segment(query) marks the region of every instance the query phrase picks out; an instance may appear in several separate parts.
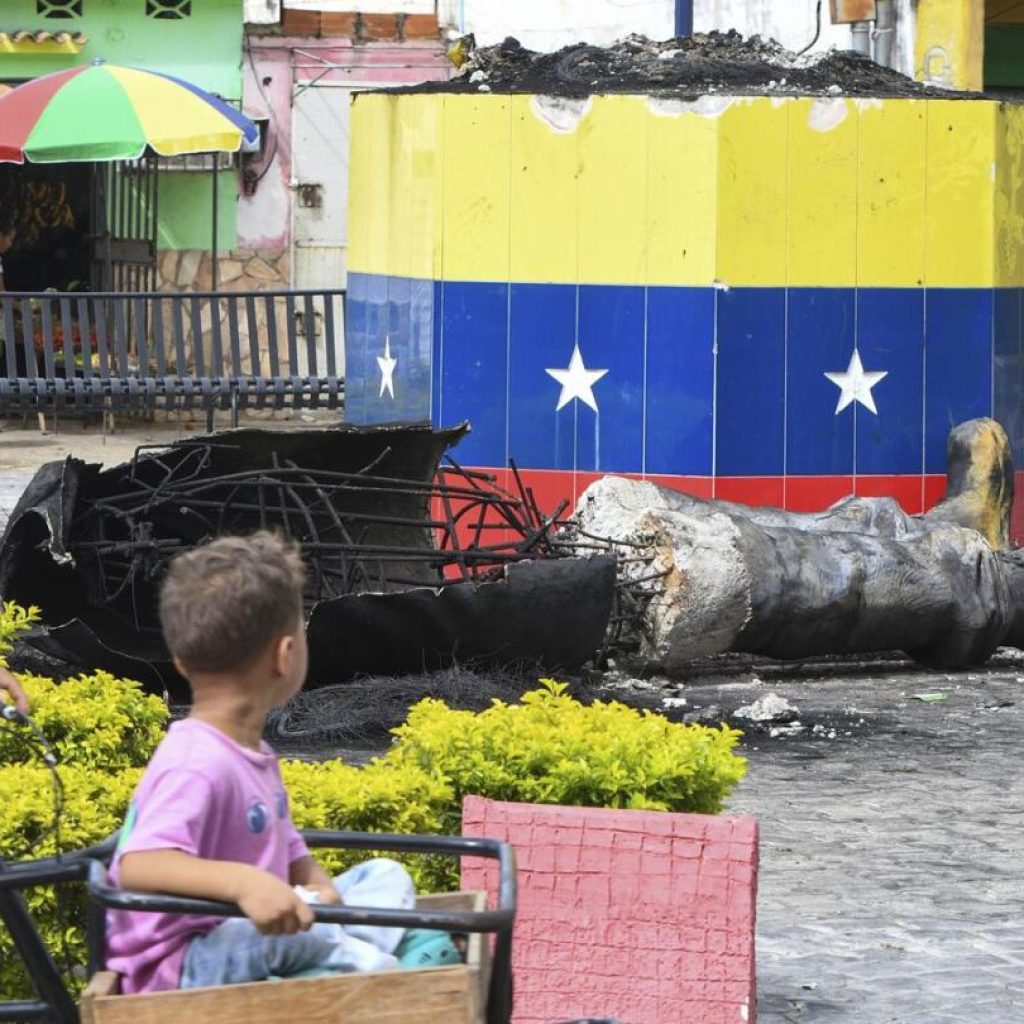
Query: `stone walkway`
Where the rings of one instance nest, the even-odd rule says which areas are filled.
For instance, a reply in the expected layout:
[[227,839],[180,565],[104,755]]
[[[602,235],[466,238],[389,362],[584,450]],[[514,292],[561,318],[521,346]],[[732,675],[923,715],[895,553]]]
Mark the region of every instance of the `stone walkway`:
[[[751,728],[744,741],[750,769],[728,809],[759,816],[762,842],[758,938],[759,1016],[760,1024],[989,1024],[1024,1020],[1024,783],[1021,779],[1024,744],[1024,656],[1006,651],[983,671],[952,675],[923,671],[893,659],[790,667],[756,665],[741,674],[701,680],[681,690],[689,708],[717,704],[725,714],[771,691],[799,707],[802,733],[771,738],[768,725]],[[945,693],[945,700],[926,703],[913,694]]]

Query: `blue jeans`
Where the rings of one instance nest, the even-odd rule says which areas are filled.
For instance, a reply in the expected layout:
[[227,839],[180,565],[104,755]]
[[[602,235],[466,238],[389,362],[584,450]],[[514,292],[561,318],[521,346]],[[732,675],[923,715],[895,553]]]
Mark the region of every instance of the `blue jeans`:
[[[271,936],[261,934],[247,918],[226,919],[211,931],[190,941],[184,959],[180,984],[181,989],[231,984],[263,980],[271,976],[285,977],[312,969],[323,969],[342,972],[390,969],[398,965],[392,953],[402,938],[404,929],[361,925],[333,925],[317,923],[310,930],[292,935]],[[354,906],[399,909],[409,909],[415,905],[414,887],[405,869],[397,862],[382,858],[363,862],[334,879],[334,885],[343,901]]]

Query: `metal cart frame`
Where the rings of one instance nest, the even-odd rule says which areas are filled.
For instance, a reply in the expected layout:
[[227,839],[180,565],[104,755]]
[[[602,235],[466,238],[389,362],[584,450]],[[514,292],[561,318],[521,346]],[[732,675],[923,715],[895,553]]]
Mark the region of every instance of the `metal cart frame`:
[[[85,882],[88,888],[87,938],[90,976],[102,969],[105,955],[104,908],[226,917],[244,916],[238,905],[117,889],[107,882],[107,868],[116,844],[116,835],[96,846],[51,858],[12,863],[0,861],[0,917],[9,932],[38,996],[33,1000],[8,1000],[0,1002],[0,1022],[48,1021],[52,1024],[80,1024],[80,1013],[36,927],[20,892],[40,885]],[[489,839],[309,830],[301,832],[310,848],[345,849],[488,858],[497,861],[499,873],[498,906],[482,911],[387,910],[352,906],[314,906],[316,920],[328,923],[377,925],[471,933],[489,933],[495,936],[486,1006],[486,1024],[510,1024],[512,1004],[511,942],[516,906],[515,854],[509,844]]]

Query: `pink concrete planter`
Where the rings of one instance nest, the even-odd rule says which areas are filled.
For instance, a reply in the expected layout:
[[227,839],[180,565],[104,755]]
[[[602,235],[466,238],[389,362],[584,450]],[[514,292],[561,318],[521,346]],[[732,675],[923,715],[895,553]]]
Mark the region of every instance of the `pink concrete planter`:
[[[463,801],[463,834],[507,840],[515,847],[518,861],[519,903],[514,941],[515,1024],[545,1024],[582,1017],[617,1017],[627,1024],[748,1024],[756,1019],[754,939],[759,826],[752,816],[712,816],[497,802],[470,796]],[[465,861],[462,888],[495,890],[497,871],[484,861]]]

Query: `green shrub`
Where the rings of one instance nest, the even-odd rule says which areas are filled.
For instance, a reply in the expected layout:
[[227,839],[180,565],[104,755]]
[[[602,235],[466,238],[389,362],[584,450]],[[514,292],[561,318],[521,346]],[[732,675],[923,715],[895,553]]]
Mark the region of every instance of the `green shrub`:
[[[61,765],[60,773],[65,795],[60,828],[60,841],[62,850],[79,849],[98,842],[119,828],[131,793],[141,775],[142,768],[125,768],[111,774],[75,765]],[[0,857],[8,861],[50,856],[56,852],[55,837],[51,831],[54,816],[51,775],[46,767],[19,764],[0,766],[0,791],[5,795],[0,807]],[[52,887],[44,886],[24,891],[26,902],[52,955],[63,965],[65,950],[72,962],[85,964],[84,918],[85,902],[83,886],[61,886],[59,908]],[[0,926],[0,996],[7,998],[26,998],[34,996],[7,932]]]
[[3,602],[0,606],[0,662],[7,663],[3,657],[13,649],[13,641],[21,633],[28,629],[40,619],[40,610],[35,607],[24,608],[12,602]]
[[[305,828],[412,833],[458,833],[463,795],[472,793],[504,800],[715,813],[745,770],[745,761],[733,752],[740,733],[732,729],[676,725],[651,712],[638,712],[617,703],[580,704],[567,695],[565,685],[546,679],[515,706],[499,702],[483,713],[456,711],[433,699],[416,704],[387,754],[360,769],[337,762],[284,762],[282,768],[296,825]],[[22,677],[35,720],[59,754],[65,798],[59,838],[63,851],[98,843],[119,827],[141,770],[162,735],[168,716],[162,701],[143,692],[139,684],[97,672],[58,684],[40,677]],[[0,850],[7,861],[54,854],[52,779],[30,744],[28,731],[0,725]],[[50,887],[40,887],[25,896],[48,947],[61,959],[65,947],[72,961],[84,964],[83,895],[80,887],[62,887],[59,907]],[[457,888],[459,866],[447,857],[404,857],[422,892]],[[0,996],[14,998],[32,995],[6,932],[0,929]],[[9,604],[0,607],[0,662],[13,637],[33,620],[33,613]],[[326,869],[337,873],[368,854],[364,852],[320,852]]]
[[425,699],[411,709],[406,724],[395,730],[397,742],[381,761],[390,765],[417,766],[440,775],[452,787],[454,799],[444,820],[445,827],[457,829],[462,797],[468,793],[509,801],[704,813],[720,812],[725,798],[744,775],[747,762],[733,752],[741,733],[724,725],[719,728],[674,724],[654,712],[634,710],[616,702],[583,705],[567,695],[565,684],[543,679],[540,688],[524,695],[517,706],[498,701],[482,713],[451,710],[439,700]]
[[[57,682],[46,678],[22,674],[18,677],[30,701],[33,719],[54,748],[62,765],[90,766],[107,773],[145,765],[163,734],[168,717],[167,707],[159,697],[145,694],[139,683],[116,678],[105,671]],[[0,765],[19,763],[39,764],[31,732],[22,728],[2,728],[0,732]]]
[[[13,861],[51,856],[60,851],[84,848],[102,840],[120,827],[130,796],[164,730],[169,711],[158,697],[146,695],[139,684],[99,672],[58,683],[42,677],[18,674],[32,706],[32,717],[58,755],[63,797],[59,834],[54,832],[54,798],[52,776],[43,764],[32,734],[26,729],[0,723],[0,791],[5,795],[0,807],[0,858]],[[85,963],[84,916],[85,900],[83,886],[61,886],[59,906],[52,886],[42,886],[23,894],[50,950],[62,964],[66,954],[73,963]],[[7,998],[34,996],[6,930],[0,926],[0,996]],[[11,648],[13,639],[38,618],[38,611],[7,603],[0,606],[0,664]]]
[[[361,769],[338,762],[313,763],[284,761],[282,771],[289,794],[293,819],[299,828],[331,829],[412,834],[438,834],[449,830],[446,824],[453,802],[453,788],[436,774],[413,765],[390,764],[376,760]],[[458,864],[452,857],[402,856],[402,860],[410,870],[419,891],[449,891],[458,888]],[[372,854],[362,851],[322,851],[316,856],[330,873],[336,874]]]

